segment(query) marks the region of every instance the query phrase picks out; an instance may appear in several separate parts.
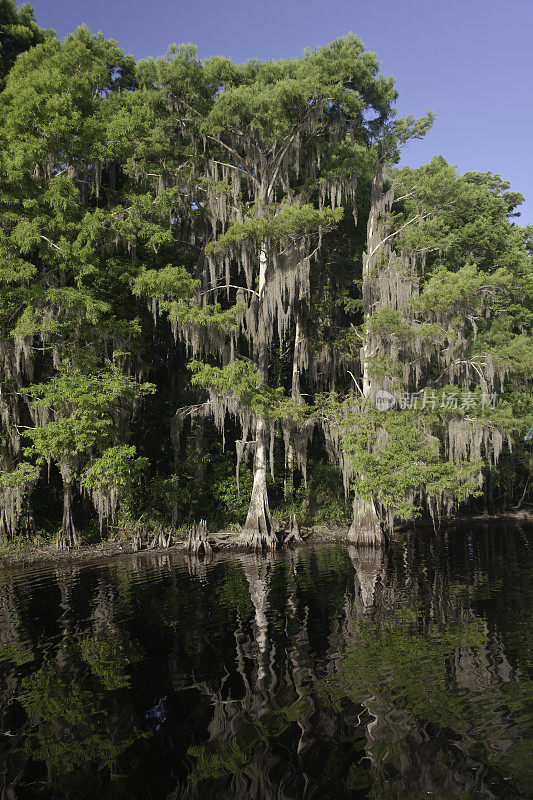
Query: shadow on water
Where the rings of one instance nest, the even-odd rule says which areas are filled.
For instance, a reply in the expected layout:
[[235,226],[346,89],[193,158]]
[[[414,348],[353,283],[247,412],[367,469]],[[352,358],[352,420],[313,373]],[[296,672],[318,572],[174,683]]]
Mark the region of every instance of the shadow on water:
[[531,742],[531,578],[528,535],[524,528],[491,524],[440,536],[413,536],[384,554],[334,546],[308,547],[274,556],[230,555],[204,562],[168,553],[132,556],[103,566],[61,568],[0,576],[0,798],[136,798],[264,800],[370,798],[377,800],[531,798],[533,784]]

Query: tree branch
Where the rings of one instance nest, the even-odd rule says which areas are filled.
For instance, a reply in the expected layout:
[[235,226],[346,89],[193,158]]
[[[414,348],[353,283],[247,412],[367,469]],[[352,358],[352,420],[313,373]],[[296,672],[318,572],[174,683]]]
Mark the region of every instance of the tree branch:
[[235,157],[238,163],[239,164],[234,164],[235,168],[241,169],[256,185],[259,185],[259,181],[257,177],[249,170],[244,167],[238,165],[245,161],[240,155],[234,148],[227,144],[221,139],[210,134],[206,136],[217,144],[225,149]]
[[219,290],[230,288],[234,288],[240,290],[247,291],[259,297],[259,293],[252,289],[237,285],[227,284],[208,289],[198,294],[198,296],[202,296],[208,293]]
[[417,221],[421,221],[431,215],[434,212],[432,211],[422,215],[418,214],[399,228],[399,229],[390,234],[380,241],[368,256],[369,259],[373,257],[373,256],[381,247],[384,244],[393,237],[398,235],[401,231],[410,225]]
[[355,384],[361,395],[362,396],[364,396],[363,390],[361,388],[358,382],[353,374],[349,369],[347,372],[352,378]]
[[184,417],[188,415],[193,413],[195,410],[207,405],[209,405],[209,401],[205,401],[205,402],[177,409],[175,416]]
[[46,241],[49,245],[57,250],[62,253],[63,252],[59,246],[52,241],[47,237],[42,234],[40,234],[41,238]]
[[212,162],[219,165],[228,167],[244,173],[246,174],[247,170],[242,167],[231,164],[226,162],[222,162],[212,158]]
[[276,166],[268,188],[268,195],[272,190],[276,179],[280,169],[283,158],[302,127],[309,117],[314,109],[314,105],[311,103],[309,110],[302,120],[296,125],[285,144],[283,145],[274,158],[274,162]]
[[357,336],[364,342],[364,338],[357,330],[353,323],[350,323],[351,326]]

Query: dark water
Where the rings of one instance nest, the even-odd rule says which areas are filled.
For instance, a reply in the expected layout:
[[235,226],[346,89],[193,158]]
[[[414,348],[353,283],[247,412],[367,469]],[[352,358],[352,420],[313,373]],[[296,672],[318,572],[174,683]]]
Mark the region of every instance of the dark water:
[[240,555],[217,557],[208,566],[172,555],[129,556],[104,566],[59,568],[0,575],[0,798],[178,798],[258,800],[372,798],[381,799],[533,798],[531,646],[531,579],[527,530],[499,525],[438,536],[416,536],[385,554],[363,554],[345,547],[311,547],[269,558]]

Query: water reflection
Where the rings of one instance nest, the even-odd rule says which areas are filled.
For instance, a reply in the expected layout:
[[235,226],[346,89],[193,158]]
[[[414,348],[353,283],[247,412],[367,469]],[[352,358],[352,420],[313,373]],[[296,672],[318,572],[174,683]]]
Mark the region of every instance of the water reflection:
[[166,554],[140,554],[106,565],[0,575],[0,798],[137,798],[277,800],[364,798],[531,798],[530,626],[531,590],[526,531],[485,525],[468,536],[411,537],[385,554],[338,547],[309,547],[262,558],[255,555],[213,556],[208,562]]

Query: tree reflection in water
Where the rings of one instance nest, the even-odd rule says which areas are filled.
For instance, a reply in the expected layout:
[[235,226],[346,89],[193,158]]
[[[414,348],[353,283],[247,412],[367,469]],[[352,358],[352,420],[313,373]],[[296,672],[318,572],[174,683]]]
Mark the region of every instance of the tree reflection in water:
[[170,554],[137,556],[99,567],[0,576],[0,785],[3,798],[139,798],[277,800],[308,798],[531,798],[531,756],[528,750],[531,720],[527,615],[531,602],[525,531],[484,526],[470,535],[413,536],[384,553],[337,547],[307,547],[278,555],[216,555],[207,563]]

